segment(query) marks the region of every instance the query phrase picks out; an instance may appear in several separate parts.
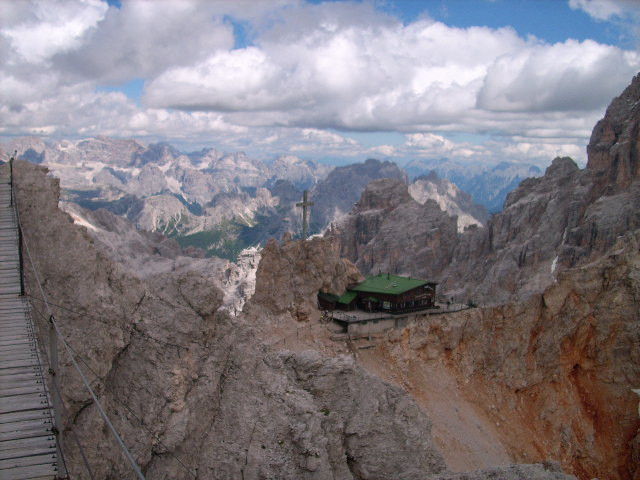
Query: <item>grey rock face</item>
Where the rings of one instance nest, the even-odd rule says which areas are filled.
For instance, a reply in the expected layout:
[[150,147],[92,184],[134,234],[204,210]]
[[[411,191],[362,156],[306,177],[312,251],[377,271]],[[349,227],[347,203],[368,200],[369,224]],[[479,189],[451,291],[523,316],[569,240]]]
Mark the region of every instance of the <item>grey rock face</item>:
[[450,260],[457,242],[456,218],[448,216],[433,200],[428,200],[422,205],[412,199],[406,185],[399,180],[384,179],[371,182],[362,194],[361,199],[350,214],[344,217],[327,232],[327,236],[336,239],[340,247],[341,255],[353,261],[365,273],[389,272],[425,278],[430,278],[443,270]]
[[[337,247],[331,240],[316,237],[306,241],[293,241],[285,239],[281,246],[275,239],[270,240],[261,252],[262,256],[257,273],[256,291],[248,306],[251,313],[255,309],[266,310],[274,314],[283,314],[287,312],[299,320],[307,320],[311,312],[316,310],[317,300],[317,293],[321,291],[337,294],[343,293],[347,285],[361,281],[362,277],[356,267],[348,260],[339,258]],[[295,277],[291,272],[296,272]]]
[[359,199],[362,192],[371,181],[384,178],[391,178],[401,180],[406,176],[394,163],[368,159],[365,163],[338,167],[331,171],[325,180],[319,182],[311,192],[310,199],[315,202],[312,212],[310,222],[311,230],[317,232],[322,231],[329,223],[350,211],[354,203]]
[[84,228],[93,240],[109,257],[132,275],[148,282],[157,281],[158,277],[165,279],[173,275],[180,275],[196,272],[221,290],[224,296],[221,308],[235,314],[241,311],[245,303],[253,294],[255,287],[255,276],[260,257],[260,251],[256,248],[247,249],[240,254],[237,263],[231,262],[214,257],[205,259],[205,252],[192,246],[182,250],[174,239],[170,239],[159,233],[136,229],[130,222],[103,209],[93,211],[84,209],[71,202],[61,202],[60,207],[71,216],[75,224]]
[[554,280],[558,268],[567,266],[559,262],[559,256],[567,237],[568,229],[577,224],[584,207],[584,199],[588,191],[588,184],[575,164],[570,158],[556,158],[543,177],[527,179],[506,198],[504,210],[492,217],[485,228],[474,230],[462,235],[450,265],[442,272],[444,288],[468,298],[500,303],[519,296],[525,297],[534,292],[538,292]]
[[[397,478],[398,472],[402,471],[402,478],[417,479],[423,478],[425,472],[442,472],[445,467],[442,458],[431,443],[430,436],[431,423],[420,411],[416,405],[402,390],[375,382],[369,374],[363,374],[351,357],[342,356],[326,361],[316,352],[308,351],[295,356],[288,361],[297,381],[311,394],[319,405],[326,405],[322,412],[333,431],[328,439],[338,443],[345,434],[346,452],[341,449],[331,452],[336,460],[346,453],[347,465],[354,478]],[[385,450],[395,444],[404,444],[397,457],[390,457]]]
[[602,194],[609,195],[628,189],[633,181],[640,177],[640,131],[638,127],[640,112],[640,75],[637,75],[621,95],[615,98],[608,107],[604,118],[597,123],[594,129],[587,149],[588,153],[588,163],[587,168],[592,172],[594,184],[591,198],[596,198]]

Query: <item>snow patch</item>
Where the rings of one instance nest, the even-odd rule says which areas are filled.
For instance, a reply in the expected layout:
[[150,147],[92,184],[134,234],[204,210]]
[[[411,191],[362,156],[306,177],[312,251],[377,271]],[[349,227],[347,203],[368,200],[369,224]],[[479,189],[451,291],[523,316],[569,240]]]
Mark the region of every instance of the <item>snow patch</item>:
[[95,226],[84,219],[80,217],[80,216],[73,212],[67,212],[72,218],[74,224],[82,226],[86,228],[95,232],[99,232],[100,230]]
[[236,264],[230,261],[225,272],[225,278],[222,282],[221,288],[223,292],[224,297],[222,309],[226,310],[235,316],[243,310],[245,304],[251,297],[255,291],[256,275],[257,270],[261,257],[261,249],[254,246],[245,249],[240,252]]
[[162,165],[156,167],[164,174],[173,166],[173,162],[169,161]]
[[167,183],[168,189],[174,193],[181,194],[182,194],[182,185],[176,178],[168,176],[164,176]]

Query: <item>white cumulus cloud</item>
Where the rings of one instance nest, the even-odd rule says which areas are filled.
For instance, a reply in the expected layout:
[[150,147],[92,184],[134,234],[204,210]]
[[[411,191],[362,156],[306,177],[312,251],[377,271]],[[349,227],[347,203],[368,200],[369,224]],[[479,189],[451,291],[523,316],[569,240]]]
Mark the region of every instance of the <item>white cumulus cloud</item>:
[[640,10],[640,7],[636,1],[637,0],[569,0],[570,7],[574,9],[580,9],[584,11],[594,18],[600,20],[607,20],[615,16],[621,17],[629,12],[635,10]]
[[[230,121],[245,125],[329,127],[340,130],[453,131],[459,128],[478,132],[507,129],[512,133],[525,134],[524,130],[514,131],[518,125],[527,128],[523,117],[514,119],[513,112],[520,112],[561,130],[566,119],[580,112],[602,111],[611,98],[620,92],[640,67],[640,57],[637,53],[591,41],[546,44],[534,38],[523,39],[511,28],[493,29],[484,27],[454,28],[426,18],[407,25],[372,10],[370,5],[301,5],[287,9],[288,15],[298,15],[299,22],[283,22],[266,31],[254,46],[232,51],[217,52],[191,65],[169,69],[147,84],[145,100],[151,107],[226,112]],[[345,8],[354,21],[345,21]]]
[[[500,155],[540,161],[543,156],[572,151],[580,155],[594,125],[612,98],[620,93],[640,69],[640,53],[591,41],[569,40],[553,44],[531,37],[523,38],[513,28],[453,27],[424,16],[408,24],[376,9],[376,2],[336,2],[310,3],[300,0],[257,1],[253,0],[123,0],[121,9],[99,0],[0,0],[0,113],[3,135],[31,133],[136,136],[197,143],[216,142],[224,149],[260,148],[266,156],[296,151],[316,156],[446,156],[474,159]],[[634,2],[619,0],[570,0],[570,5],[601,19],[629,17]],[[364,146],[348,136],[350,132],[401,132],[406,142]],[[104,89],[134,81],[144,84],[142,101]],[[479,134],[491,140],[481,145],[451,140],[458,134]]]
[[540,44],[527,46],[512,54],[507,54],[495,59],[488,70],[478,94],[478,105],[481,109],[500,111],[576,111],[597,109],[607,104],[615,93],[620,91],[628,84],[640,65],[640,55],[634,52],[626,52],[612,46],[602,45],[590,40],[580,42],[569,40],[555,45]]
[[108,8],[106,4],[98,0],[59,0],[55,2],[47,0],[26,0],[18,2],[2,1],[2,14],[0,22],[0,34],[7,39],[12,50],[19,59],[31,63],[37,63],[50,59],[53,55],[79,47],[82,43],[83,37],[103,19]]

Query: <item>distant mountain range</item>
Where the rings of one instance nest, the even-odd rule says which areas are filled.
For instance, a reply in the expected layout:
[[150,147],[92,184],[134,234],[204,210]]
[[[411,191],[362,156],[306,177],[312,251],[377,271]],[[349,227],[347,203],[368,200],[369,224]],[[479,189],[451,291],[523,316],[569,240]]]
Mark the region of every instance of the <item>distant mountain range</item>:
[[0,158],[5,162],[16,149],[20,157],[47,166],[53,175],[60,178],[64,199],[91,210],[103,208],[128,219],[140,229],[162,233],[177,240],[182,247],[193,246],[203,249],[207,254],[233,259],[247,246],[264,244],[271,237],[280,237],[286,232],[301,232],[301,210],[295,206],[306,188],[314,204],[311,210],[310,234],[319,233],[350,210],[368,184],[373,180],[391,178],[406,182],[415,176],[409,192],[422,204],[430,197],[451,215],[457,215],[459,230],[471,224],[484,224],[489,216],[480,204],[492,211],[499,211],[507,194],[524,178],[539,175],[541,170],[529,165],[504,164],[491,168],[469,167],[445,160],[435,161],[416,160],[408,164],[405,171],[392,162],[370,159],[364,162],[340,167],[332,167],[290,155],[283,155],[268,164],[239,152],[225,153],[210,148],[184,154],[166,143],[144,145],[136,141],[101,137],[79,140],[47,141],[32,137],[23,137],[0,145]]
[[502,210],[508,193],[515,189],[526,178],[542,176],[543,170],[536,166],[528,164],[501,162],[492,166],[469,165],[443,158],[444,159],[414,160],[405,165],[405,169],[413,179],[434,171],[438,176],[454,183],[461,190],[469,194],[475,202],[482,205],[491,213],[496,213]]

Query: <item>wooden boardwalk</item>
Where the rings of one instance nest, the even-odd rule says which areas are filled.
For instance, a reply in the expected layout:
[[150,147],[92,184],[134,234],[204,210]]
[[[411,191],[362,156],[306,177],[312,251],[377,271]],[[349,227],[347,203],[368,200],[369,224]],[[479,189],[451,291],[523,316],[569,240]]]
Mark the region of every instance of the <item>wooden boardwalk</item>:
[[21,296],[17,221],[13,209],[10,205],[9,164],[0,168],[0,480],[37,479],[56,479],[58,470],[55,437],[51,430],[54,417],[45,385],[45,380],[40,363],[34,328],[27,299]]

